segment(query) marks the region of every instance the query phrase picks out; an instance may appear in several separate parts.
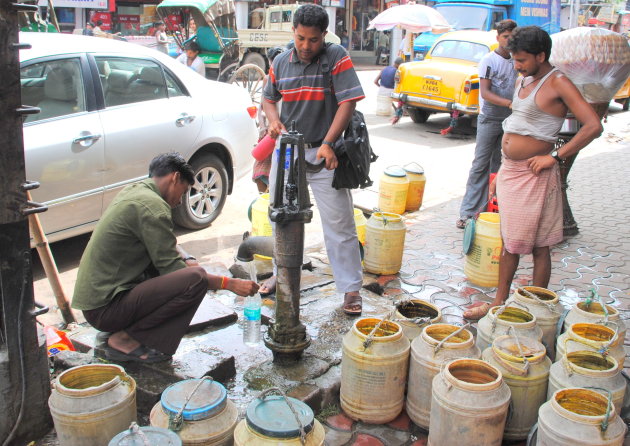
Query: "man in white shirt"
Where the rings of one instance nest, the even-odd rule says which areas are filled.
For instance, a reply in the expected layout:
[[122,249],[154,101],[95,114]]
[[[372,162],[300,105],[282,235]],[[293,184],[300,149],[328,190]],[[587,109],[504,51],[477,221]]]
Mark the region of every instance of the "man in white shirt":
[[465,193],[460,209],[460,217],[455,224],[458,228],[463,229],[467,220],[475,215],[484,205],[488,196],[489,175],[498,171],[501,161],[501,143],[503,134],[502,123],[511,113],[511,103],[518,74],[514,67],[513,61],[507,48],[508,40],[517,25],[515,21],[507,19],[497,23],[497,39],[499,46],[493,51],[483,56],[478,66],[478,70],[480,81],[479,104],[480,113],[478,117],[475,156],[470,170]]

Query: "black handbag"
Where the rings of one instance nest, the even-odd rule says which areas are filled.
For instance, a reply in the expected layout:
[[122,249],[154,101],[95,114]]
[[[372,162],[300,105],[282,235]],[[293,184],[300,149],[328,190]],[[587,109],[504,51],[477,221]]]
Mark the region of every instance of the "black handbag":
[[[335,141],[333,149],[338,161],[338,165],[335,170],[332,185],[336,189],[348,188],[349,189],[370,187],[373,183],[369,176],[370,164],[378,158],[373,151],[370,144],[367,128],[363,114],[355,109],[347,127],[340,137]],[[330,68],[325,50],[320,57],[323,73],[325,89],[325,103],[327,116],[334,116],[337,106],[333,91],[332,80],[330,76]]]

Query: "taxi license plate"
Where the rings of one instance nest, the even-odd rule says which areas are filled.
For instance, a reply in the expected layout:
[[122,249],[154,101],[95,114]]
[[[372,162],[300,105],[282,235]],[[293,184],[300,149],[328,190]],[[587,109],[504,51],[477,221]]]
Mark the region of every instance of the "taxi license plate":
[[423,81],[425,82],[421,85],[421,91],[424,93],[435,95],[439,95],[440,93],[440,82],[436,80],[432,80],[428,79]]

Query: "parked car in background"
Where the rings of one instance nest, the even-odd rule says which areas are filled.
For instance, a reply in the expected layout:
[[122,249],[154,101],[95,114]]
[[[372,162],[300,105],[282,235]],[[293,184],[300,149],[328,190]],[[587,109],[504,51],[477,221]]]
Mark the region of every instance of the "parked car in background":
[[479,111],[479,82],[477,66],[483,56],[497,47],[496,31],[454,31],[442,35],[435,43],[423,61],[405,63],[400,66],[396,74],[396,84],[391,98],[402,101],[413,121],[417,123],[424,123],[432,113],[457,111],[461,114],[477,115]]
[[247,174],[251,168],[251,149],[258,139],[254,118],[256,113],[246,89],[205,79],[184,65],[154,50],[123,42],[74,35],[39,33],[20,33],[20,42],[31,44],[31,49],[20,50],[22,104],[40,107],[41,113],[26,116],[23,127],[27,179],[40,182],[42,187],[32,192],[34,200],[48,205],[49,210],[41,215],[43,228],[51,242],[92,231],[103,212],[116,194],[124,187],[147,177],[149,161],[158,154],[173,151],[181,153],[195,169],[195,183],[174,213],[175,223],[194,230],[207,227],[219,214],[237,179]]

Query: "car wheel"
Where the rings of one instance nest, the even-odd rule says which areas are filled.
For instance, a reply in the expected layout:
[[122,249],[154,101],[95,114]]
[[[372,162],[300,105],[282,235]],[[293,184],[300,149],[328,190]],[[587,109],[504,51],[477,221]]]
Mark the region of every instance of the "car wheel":
[[266,65],[265,58],[260,54],[256,52],[248,52],[244,57],[243,62],[242,60],[242,65],[248,64],[252,64],[256,65],[264,71],[262,72],[266,72]]
[[173,214],[175,223],[189,229],[200,229],[208,227],[219,215],[225,203],[228,189],[228,178],[226,169],[222,161],[214,155],[204,154],[194,159],[191,164],[195,174],[195,182],[187,194],[183,197],[182,204],[174,210]]
[[414,108],[408,107],[410,108],[407,108],[409,115],[414,123],[425,123],[428,119],[431,113],[427,111],[422,109]]
[[630,98],[627,98],[623,101],[622,106],[622,110],[624,111],[628,111],[630,107]]

